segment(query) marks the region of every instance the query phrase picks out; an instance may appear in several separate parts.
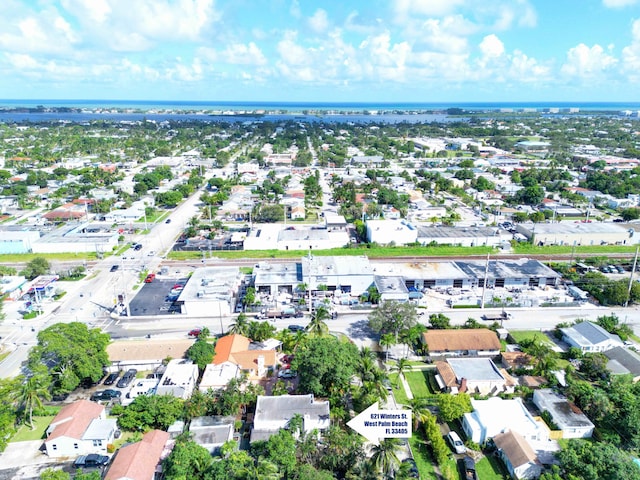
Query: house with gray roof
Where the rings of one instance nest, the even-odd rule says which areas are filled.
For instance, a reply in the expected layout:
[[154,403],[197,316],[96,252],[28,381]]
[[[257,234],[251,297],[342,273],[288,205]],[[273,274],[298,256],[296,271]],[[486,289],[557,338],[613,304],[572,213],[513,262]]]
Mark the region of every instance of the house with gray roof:
[[563,340],[571,346],[579,348],[584,353],[605,352],[613,348],[624,346],[618,335],[611,334],[598,325],[585,321],[577,324],[571,327],[560,329],[563,335]]
[[225,442],[233,439],[235,424],[235,417],[231,416],[206,416],[202,417],[196,417],[191,420],[189,428],[192,440],[199,445],[207,449],[212,455],[216,453]]
[[281,429],[286,427],[293,417],[298,415],[302,418],[304,431],[308,433],[314,430],[326,430],[330,425],[330,410],[329,401],[315,401],[312,394],[304,395],[257,396],[256,408],[250,440],[251,443],[262,440],[266,440]]
[[621,347],[615,347],[603,353],[609,360],[607,364],[607,369],[614,375],[620,375],[629,374],[633,377],[633,381],[636,382],[640,379],[640,356],[636,351]]
[[550,389],[540,389],[534,391],[533,402],[541,412],[547,411],[550,415],[553,422],[558,428],[562,432],[563,438],[591,438],[594,429],[594,425],[584,413],[564,396]]

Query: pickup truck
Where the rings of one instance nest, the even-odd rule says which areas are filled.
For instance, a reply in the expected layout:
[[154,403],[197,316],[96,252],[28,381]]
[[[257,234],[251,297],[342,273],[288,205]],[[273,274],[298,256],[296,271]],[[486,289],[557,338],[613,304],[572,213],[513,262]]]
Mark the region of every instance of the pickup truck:
[[304,316],[303,312],[297,310],[293,308],[286,308],[281,310],[264,310],[259,313],[258,318],[263,319],[286,318],[301,318]]
[[90,454],[86,455],[82,455],[77,458],[74,463],[74,468],[93,468],[100,467],[106,465],[109,461],[109,457],[107,456],[96,454]]

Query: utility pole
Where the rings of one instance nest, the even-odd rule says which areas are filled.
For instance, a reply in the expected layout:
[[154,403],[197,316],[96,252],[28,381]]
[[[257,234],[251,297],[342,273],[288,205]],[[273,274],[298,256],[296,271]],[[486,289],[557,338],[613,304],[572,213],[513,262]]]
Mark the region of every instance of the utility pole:
[[485,309],[485,296],[487,284],[488,276],[489,262],[490,254],[488,253],[485,267],[484,278],[482,294],[481,305],[481,309]]
[[623,307],[627,307],[630,300],[631,295],[631,291],[633,284],[633,278],[637,263],[640,247],[637,247],[636,250],[634,258],[633,264],[630,275],[628,286],[627,299]]

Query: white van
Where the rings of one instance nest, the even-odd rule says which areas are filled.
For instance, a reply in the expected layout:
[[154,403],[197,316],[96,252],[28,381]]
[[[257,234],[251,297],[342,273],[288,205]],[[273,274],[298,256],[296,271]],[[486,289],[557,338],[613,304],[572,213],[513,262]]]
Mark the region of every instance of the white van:
[[466,453],[466,448],[464,444],[458,435],[455,431],[450,431],[447,435],[448,440],[450,443],[454,451],[458,454],[462,454]]

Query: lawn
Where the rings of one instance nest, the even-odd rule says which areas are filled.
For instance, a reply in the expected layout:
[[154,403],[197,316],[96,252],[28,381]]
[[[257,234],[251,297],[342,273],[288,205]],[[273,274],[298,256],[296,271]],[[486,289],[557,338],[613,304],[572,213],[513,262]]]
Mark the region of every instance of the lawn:
[[412,392],[415,397],[428,397],[433,395],[433,392],[430,390],[428,382],[428,376],[432,374],[430,370],[421,370],[419,371],[413,371],[405,373],[405,377],[410,386]]
[[393,390],[393,394],[395,399],[398,404],[407,405],[409,404],[408,397],[407,399],[406,393],[402,385],[398,380],[398,373],[393,373],[389,375],[389,379]]
[[[491,247],[480,246],[476,247],[441,246],[427,247],[376,247],[368,248],[367,245],[353,247],[314,251],[315,256],[342,256],[365,255],[371,258],[407,256],[417,256],[421,257],[434,256],[461,256],[478,255],[485,256],[496,251]],[[221,251],[212,251],[214,257],[231,259],[246,258],[300,258],[309,252],[292,250],[287,251],[275,250],[258,250],[248,251],[244,250],[232,251]],[[191,252],[181,251],[171,251],[167,258],[175,260],[189,260],[201,258],[202,253],[198,251]]]
[[420,429],[418,432],[414,432],[412,437],[409,440],[412,452],[422,480],[438,479],[433,467],[429,452],[427,448],[423,432]]
[[22,424],[17,430],[10,440],[10,442],[30,441],[44,439],[46,429],[54,418],[54,416],[45,416],[37,417],[33,416],[34,429],[32,430],[29,426]]
[[572,252],[576,255],[583,254],[630,253],[635,252],[637,246],[611,245],[593,245],[577,246],[563,245],[535,246],[525,242],[514,244],[513,249],[514,253],[521,254],[571,254]]
[[506,473],[499,459],[498,459],[492,455],[487,457],[484,457],[476,463],[476,470],[478,478],[484,480],[506,480],[510,478]]
[[554,347],[555,346],[552,341],[548,338],[546,334],[537,330],[524,330],[522,331],[510,331],[510,335],[514,340],[517,343],[527,340],[534,339],[534,338],[538,341],[542,342],[550,347]]

